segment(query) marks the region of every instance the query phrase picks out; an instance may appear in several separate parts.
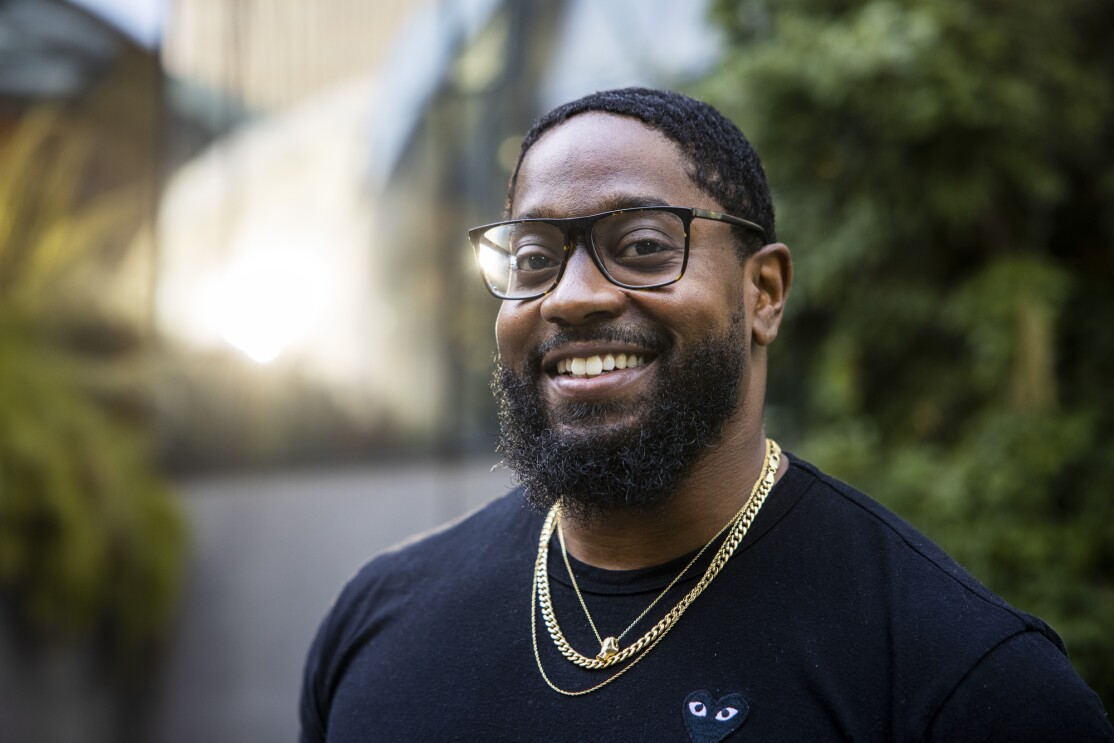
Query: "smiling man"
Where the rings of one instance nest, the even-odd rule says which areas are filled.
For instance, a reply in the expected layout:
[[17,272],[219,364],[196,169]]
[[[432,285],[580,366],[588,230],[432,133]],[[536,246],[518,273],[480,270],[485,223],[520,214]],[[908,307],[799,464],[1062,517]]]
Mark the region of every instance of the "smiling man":
[[912,528],[872,500],[779,449],[762,427],[767,349],[777,336],[793,274],[788,248],[776,241],[772,204],[759,160],[739,130],[710,106],[673,93],[630,88],[591,95],[548,113],[528,133],[508,192],[506,220],[470,231],[484,283],[502,302],[496,330],[500,358],[493,386],[500,403],[500,449],[522,486],[438,534],[375,558],[346,587],[320,628],[307,663],[301,711],[303,741],[430,740],[695,740],[1113,740],[1101,703],[1072,670],[1061,641],[1046,624],[997,598]]

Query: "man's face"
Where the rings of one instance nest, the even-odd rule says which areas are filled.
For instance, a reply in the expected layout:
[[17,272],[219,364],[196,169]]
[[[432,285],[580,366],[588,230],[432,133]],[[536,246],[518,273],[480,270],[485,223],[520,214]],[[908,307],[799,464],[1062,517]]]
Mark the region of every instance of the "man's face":
[[[664,501],[736,410],[749,337],[742,269],[729,225],[705,220],[693,221],[687,272],[679,282],[654,290],[628,290],[609,283],[581,243],[573,251],[561,281],[551,293],[533,300],[503,302],[496,327],[500,365],[494,384],[501,404],[502,439],[499,447],[537,505],[545,507],[559,500],[582,515],[624,507],[647,508]],[[546,133],[528,152],[521,166],[513,199],[513,218],[582,216],[634,205],[662,204],[724,209],[690,180],[686,161],[672,141],[636,120],[607,114],[580,114]],[[591,375],[592,366],[609,358],[627,358],[627,367]]]

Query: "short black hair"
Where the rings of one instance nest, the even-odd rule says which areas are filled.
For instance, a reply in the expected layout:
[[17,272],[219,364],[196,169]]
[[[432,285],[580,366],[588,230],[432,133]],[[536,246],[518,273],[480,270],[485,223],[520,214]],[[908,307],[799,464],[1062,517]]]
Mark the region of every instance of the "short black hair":
[[[593,93],[560,106],[539,118],[524,137],[516,164],[509,183],[505,211],[510,214],[520,166],[528,150],[548,130],[581,113],[600,112],[635,118],[677,144],[690,164],[689,176],[697,186],[711,196],[729,213],[754,221],[766,230],[765,242],[776,242],[774,210],[766,177],[757,153],[737,126],[711,105],[675,92],[635,87]],[[736,228],[745,254],[759,236],[742,228]]]

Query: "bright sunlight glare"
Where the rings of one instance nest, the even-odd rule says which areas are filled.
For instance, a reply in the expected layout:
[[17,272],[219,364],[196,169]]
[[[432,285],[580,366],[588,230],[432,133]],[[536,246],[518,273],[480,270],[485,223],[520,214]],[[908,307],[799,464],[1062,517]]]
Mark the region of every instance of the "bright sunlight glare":
[[306,250],[284,248],[242,253],[210,287],[208,306],[224,339],[257,362],[263,364],[271,362],[290,345],[312,331],[321,319],[330,287],[330,278],[318,257]]

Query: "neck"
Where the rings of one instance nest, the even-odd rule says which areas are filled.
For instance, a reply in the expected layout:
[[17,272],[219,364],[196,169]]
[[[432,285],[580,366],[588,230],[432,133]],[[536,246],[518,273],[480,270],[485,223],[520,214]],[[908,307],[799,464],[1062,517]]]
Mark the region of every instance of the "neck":
[[[727,426],[719,443],[700,459],[677,492],[662,506],[650,512],[617,512],[596,516],[588,520],[562,519],[568,552],[581,561],[597,567],[616,570],[641,568],[663,563],[699,549],[729,521],[733,518],[745,502],[762,470],[765,457],[765,436],[761,426],[741,426],[733,419]],[[779,479],[788,465],[784,456],[776,475]],[[744,418],[746,410],[740,410],[734,418]]]

